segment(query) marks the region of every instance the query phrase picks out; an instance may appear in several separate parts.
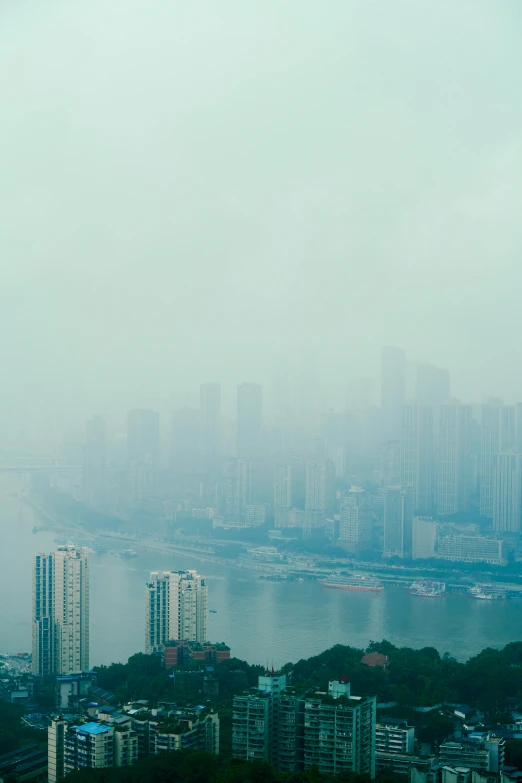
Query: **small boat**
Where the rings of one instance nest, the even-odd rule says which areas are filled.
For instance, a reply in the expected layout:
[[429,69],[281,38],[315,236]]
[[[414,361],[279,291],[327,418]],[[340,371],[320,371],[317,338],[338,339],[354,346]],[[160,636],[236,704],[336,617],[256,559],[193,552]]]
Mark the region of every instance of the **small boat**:
[[122,550],[119,554],[120,557],[125,558],[130,558],[137,557],[137,552],[131,549],[124,549],[126,550]]
[[425,597],[444,597],[447,593],[446,588],[446,584],[443,582],[431,580],[419,580],[412,583],[407,589],[410,594]]
[[503,588],[490,585],[483,585],[477,584],[470,588],[467,593],[470,597],[481,600],[506,600],[508,596],[508,591]]
[[217,610],[213,609],[210,609],[209,612],[215,614],[217,613]]

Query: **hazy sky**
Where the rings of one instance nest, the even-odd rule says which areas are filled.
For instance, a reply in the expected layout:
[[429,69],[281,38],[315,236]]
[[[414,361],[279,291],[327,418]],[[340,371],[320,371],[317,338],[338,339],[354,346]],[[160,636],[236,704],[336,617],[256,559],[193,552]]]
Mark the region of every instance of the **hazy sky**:
[[0,298],[1,399],[9,406],[37,399],[68,409],[96,409],[120,399],[125,405],[145,396],[182,396],[202,380],[264,380],[270,376],[271,359],[292,350],[317,355],[327,383],[342,385],[350,375],[376,375],[381,343],[402,345],[411,357],[450,367],[455,392],[471,399],[490,393],[522,400],[519,336],[522,330],[522,103],[520,98],[522,5],[518,0],[39,0],[0,0]]

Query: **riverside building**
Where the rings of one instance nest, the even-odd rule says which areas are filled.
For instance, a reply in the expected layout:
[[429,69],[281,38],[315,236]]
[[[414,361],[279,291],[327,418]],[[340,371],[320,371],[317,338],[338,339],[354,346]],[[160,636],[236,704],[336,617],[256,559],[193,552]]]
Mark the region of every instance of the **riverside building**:
[[48,555],[40,553],[34,556],[33,562],[32,663],[33,673],[37,675],[66,675],[72,672],[84,671],[89,669],[89,590],[88,551],[87,547],[61,546],[55,552]]
[[164,646],[168,641],[185,640],[203,643],[207,641],[208,591],[206,580],[195,571],[180,571],[176,572],[151,572],[149,581],[146,586],[146,629],[145,650],[147,654],[163,652]]

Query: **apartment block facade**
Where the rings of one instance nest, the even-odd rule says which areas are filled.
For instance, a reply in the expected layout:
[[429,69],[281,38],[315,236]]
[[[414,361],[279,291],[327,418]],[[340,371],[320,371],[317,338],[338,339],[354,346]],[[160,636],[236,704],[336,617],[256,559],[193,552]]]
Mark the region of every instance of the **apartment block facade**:
[[290,772],[315,766],[323,773],[332,774],[347,771],[366,773],[373,777],[375,773],[375,698],[352,698],[348,681],[332,681],[328,693],[314,693],[300,694],[286,686],[286,676],[268,673],[259,679],[258,688],[233,697],[233,756],[247,760],[263,759],[273,764],[278,770]]

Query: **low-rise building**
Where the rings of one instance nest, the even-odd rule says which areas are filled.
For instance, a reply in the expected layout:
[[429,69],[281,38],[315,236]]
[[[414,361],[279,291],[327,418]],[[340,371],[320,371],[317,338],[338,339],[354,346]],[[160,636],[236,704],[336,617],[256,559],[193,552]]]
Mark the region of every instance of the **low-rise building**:
[[383,718],[376,726],[376,753],[414,754],[415,738],[415,728],[408,725],[406,720],[402,719],[388,718]]
[[202,643],[186,640],[168,641],[163,647],[163,659],[165,668],[169,669],[175,666],[186,665],[194,661],[199,661],[203,663],[216,664],[224,660],[230,659],[230,647],[223,643],[217,643],[213,644],[209,642]]
[[505,739],[489,734],[479,737],[471,737],[458,741],[449,741],[441,744],[439,750],[439,761],[442,766],[457,767],[463,767],[497,773],[504,767],[505,749]]
[[496,565],[504,565],[507,561],[506,544],[504,540],[482,536],[462,535],[446,535],[438,537],[437,548],[437,557],[447,560],[473,563],[477,562],[485,562]]
[[31,783],[46,783],[48,779],[48,763],[47,752],[42,750],[38,745],[30,744],[13,751],[0,755],[0,781],[8,780],[14,783],[20,781],[27,781]]
[[74,701],[88,695],[91,689],[96,685],[97,679],[97,675],[95,671],[88,671],[84,672],[74,672],[66,676],[59,676],[56,680],[56,706],[59,711],[68,710],[73,706]]

